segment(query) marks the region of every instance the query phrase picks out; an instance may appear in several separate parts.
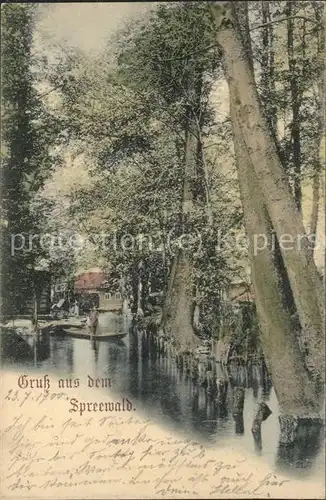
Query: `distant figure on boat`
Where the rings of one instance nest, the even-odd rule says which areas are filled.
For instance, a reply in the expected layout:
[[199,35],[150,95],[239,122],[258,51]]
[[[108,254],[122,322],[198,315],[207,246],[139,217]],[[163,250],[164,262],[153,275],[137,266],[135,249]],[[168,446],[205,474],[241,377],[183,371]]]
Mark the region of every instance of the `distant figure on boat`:
[[74,307],[74,316],[78,317],[79,315],[79,305],[77,300],[75,300]]
[[92,336],[96,335],[96,333],[98,325],[99,316],[99,312],[96,306],[94,306],[89,315],[88,321],[87,322],[87,326],[88,326],[90,331],[90,335]]

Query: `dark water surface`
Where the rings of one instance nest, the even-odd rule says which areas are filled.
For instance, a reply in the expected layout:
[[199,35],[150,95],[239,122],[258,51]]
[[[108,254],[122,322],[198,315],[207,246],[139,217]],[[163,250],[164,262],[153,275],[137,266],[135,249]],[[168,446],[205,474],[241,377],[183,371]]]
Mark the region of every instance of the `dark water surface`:
[[[311,448],[311,441],[303,440],[300,446],[285,452],[279,449],[279,435],[278,406],[275,394],[268,381],[266,373],[260,366],[243,367],[235,366],[229,368],[227,372],[218,365],[218,376],[229,379],[226,407],[220,408],[206,395],[205,389],[194,385],[190,377],[178,370],[173,359],[159,357],[143,359],[140,339],[126,314],[120,317],[110,313],[101,316],[101,332],[129,332],[123,340],[108,340],[96,341],[44,334],[37,339],[31,336],[23,338],[4,334],[3,341],[3,362],[6,369],[11,367],[38,370],[43,373],[54,374],[61,378],[74,377],[86,382],[87,376],[111,379],[116,393],[131,400],[136,409],[145,411],[148,416],[167,426],[197,439],[200,438],[214,446],[226,441],[229,448],[241,449],[249,456],[259,453],[262,461],[267,461],[272,466],[284,468],[292,474],[324,474],[323,463],[324,447],[320,446],[319,452]],[[271,416],[262,424],[262,450],[256,450],[251,430],[257,403],[264,400],[272,411]],[[235,420],[232,414],[233,394],[234,387],[245,387],[243,420]],[[78,398],[78,390],[73,396]]]

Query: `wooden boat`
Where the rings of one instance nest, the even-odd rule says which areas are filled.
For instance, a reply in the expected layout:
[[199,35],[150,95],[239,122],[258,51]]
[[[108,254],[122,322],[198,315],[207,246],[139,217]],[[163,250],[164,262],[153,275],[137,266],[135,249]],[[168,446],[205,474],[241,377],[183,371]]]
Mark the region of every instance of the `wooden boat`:
[[60,331],[66,336],[83,339],[104,340],[116,340],[124,338],[128,333],[122,332],[112,332],[100,331],[94,335],[91,335],[88,328],[83,325],[61,325]]
[[86,318],[81,320],[71,319],[59,322],[57,324],[53,324],[52,333],[54,335],[60,335],[84,339],[105,340],[116,340],[124,338],[127,334],[123,325],[123,319],[121,315],[109,315],[107,318],[104,314],[100,316],[97,331],[95,335],[91,335],[89,328],[86,325]]
[[66,330],[66,335],[76,338],[94,340],[118,340],[123,338],[128,334],[126,333],[117,333],[113,332],[107,333],[101,333],[93,335],[90,334],[88,330],[79,330],[75,329],[73,330]]

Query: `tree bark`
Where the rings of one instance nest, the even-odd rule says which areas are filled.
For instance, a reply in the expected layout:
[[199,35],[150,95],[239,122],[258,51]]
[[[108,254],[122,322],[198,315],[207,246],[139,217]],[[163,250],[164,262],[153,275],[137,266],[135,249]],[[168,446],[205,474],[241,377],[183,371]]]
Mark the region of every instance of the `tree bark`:
[[325,136],[325,107],[324,84],[326,80],[325,67],[325,32],[322,6],[316,5],[315,7],[315,14],[319,27],[317,46],[317,56],[320,67],[318,78],[318,106],[319,110],[318,119],[318,131],[319,135],[318,140],[318,152],[313,167],[313,176],[312,187],[313,191],[312,196],[312,208],[309,231],[312,236],[316,239],[320,196],[320,184],[321,166],[323,162],[322,158],[322,147],[323,139]]
[[291,107],[292,114],[291,135],[294,185],[294,196],[296,205],[298,210],[301,211],[302,202],[301,181],[301,155],[300,124],[300,105],[301,97],[299,92],[296,71],[296,65],[294,51],[294,21],[292,17],[292,1],[288,0],[286,5],[287,25],[287,48],[288,62],[290,77]]
[[138,293],[138,284],[139,286],[138,277],[138,262],[134,262],[132,268],[131,276],[132,296],[132,301],[131,312],[136,315],[139,300]]
[[279,274],[271,247],[258,252],[254,252],[254,238],[257,233],[271,236],[272,228],[261,188],[253,168],[246,144],[245,144],[232,97],[230,103],[234,137],[234,143],[240,189],[244,213],[245,227],[249,245],[249,253],[251,264],[253,284],[255,289],[257,313],[261,328],[261,339],[267,367],[272,378],[274,388],[278,398],[281,412],[290,415],[304,415],[318,412],[318,402],[304,365],[303,356],[299,348],[298,340],[292,327],[291,313],[284,308],[281,294]]
[[[310,231],[310,235],[316,238],[318,219],[319,204],[320,194],[320,170],[315,165],[313,174],[312,191],[312,209],[311,213],[309,231]],[[315,247],[315,240],[313,244]]]
[[261,2],[262,16],[262,23],[264,27],[262,30],[262,41],[263,49],[262,53],[261,76],[262,97],[265,99],[264,105],[266,112],[266,117],[268,121],[276,143],[277,141],[277,111],[275,103],[276,86],[275,83],[275,66],[274,43],[274,32],[273,23],[271,25],[270,2],[262,0]]
[[[193,327],[193,314],[194,310],[191,255],[186,249],[180,248],[174,258],[169,282],[166,302],[164,307],[163,326],[168,333],[173,336],[181,349],[194,348],[199,343],[195,335]],[[185,134],[185,165],[182,207],[183,223],[183,231],[189,215],[193,209],[194,198],[192,188],[196,175],[198,148],[198,140],[196,132],[196,125],[189,110],[187,117],[187,122]]]
[[139,317],[143,317],[144,315],[144,310],[143,306],[144,302],[143,291],[143,281],[141,275],[139,275],[138,280],[138,284],[137,303],[137,316]]
[[39,310],[38,303],[38,297],[36,289],[34,290],[33,299],[33,316],[32,320],[33,328],[34,331],[37,331],[38,325],[38,308]]
[[[285,169],[284,155],[278,139],[277,130],[277,108],[275,100],[276,96],[275,67],[274,40],[274,30],[270,10],[270,2],[261,0],[262,20],[262,48],[261,75],[260,81],[261,91],[261,97],[266,118],[270,128],[282,165],[283,169]],[[296,311],[292,292],[280,249],[279,243],[276,237],[274,253],[275,260],[279,270],[282,287],[282,293],[284,302],[294,315]],[[247,31],[245,34],[248,44],[250,44],[250,37],[248,19],[241,21],[242,30],[247,26]],[[240,14],[238,11],[236,18],[239,20]],[[251,51],[248,55],[249,60],[251,60]],[[253,73],[253,68],[251,63],[251,68]]]
[[[263,115],[249,62],[236,29],[236,23],[230,6],[225,7],[221,16],[221,9],[214,6],[212,10],[217,26],[216,34],[217,40],[222,49],[224,66],[229,88],[233,109],[232,115],[241,131],[243,142],[250,159],[250,165],[254,171],[270,218],[281,246],[281,250],[297,309],[301,327],[304,333],[315,364],[317,378],[324,380],[324,347],[325,343],[323,328],[324,311],[323,296],[323,287],[315,265],[311,257],[311,251],[300,213],[297,210],[292,196],[267,122]],[[255,192],[252,186],[247,196],[252,197]],[[262,308],[263,301],[259,301],[258,307]],[[256,279],[261,279],[260,270]],[[259,316],[264,317],[263,310]]]
[[[194,122],[193,127],[197,141],[196,174],[196,195],[193,200],[196,202],[205,202],[206,206],[207,222],[212,232],[213,228],[213,214],[210,191],[208,170],[204,148],[204,142],[202,134],[203,123],[201,109],[201,101],[203,81],[202,75],[197,77],[198,82],[195,91],[195,104],[192,108],[192,114],[191,118]],[[194,290],[193,326],[195,331],[198,333],[201,325],[201,313],[199,288],[197,285]]]

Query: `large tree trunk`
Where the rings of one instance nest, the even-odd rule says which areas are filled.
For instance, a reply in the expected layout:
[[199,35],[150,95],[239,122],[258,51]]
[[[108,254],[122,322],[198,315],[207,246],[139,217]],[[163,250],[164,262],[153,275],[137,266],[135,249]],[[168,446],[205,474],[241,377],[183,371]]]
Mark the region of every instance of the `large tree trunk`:
[[[203,187],[201,195],[202,201],[204,201],[206,205],[207,222],[212,233],[213,230],[213,214],[210,191],[209,184],[209,177],[208,170],[204,148],[203,149],[204,143],[202,135],[202,124],[200,123],[196,113],[193,113],[196,125],[196,132],[198,139],[197,164],[196,184]],[[195,289],[194,298],[195,301],[193,317],[193,325],[196,332],[199,332],[201,325],[201,317],[200,296],[198,285]]]
[[[273,232],[273,228],[268,213],[262,190],[252,164],[237,115],[235,102],[239,97],[235,88],[231,93],[232,80],[229,80],[230,92],[230,110],[233,127],[234,143],[239,183],[244,215],[246,233],[249,243],[249,255],[251,263],[252,276],[256,297],[257,312],[261,328],[261,340],[267,366],[272,377],[282,414],[293,415],[318,414],[318,401],[304,364],[303,355],[300,348],[297,335],[295,331],[288,302],[283,298],[284,290],[283,284],[284,278],[282,255],[277,259],[271,244],[266,248],[258,253],[254,251],[254,239],[256,234],[263,234],[271,240]],[[237,3],[236,7],[241,24],[240,29],[245,51],[248,58],[249,70],[253,73],[253,69],[247,12],[247,5]],[[269,81],[266,73],[265,78],[265,89],[270,97]],[[270,124],[274,130],[274,140],[276,140],[276,130],[275,123],[271,120]],[[270,102],[267,111],[271,111]],[[268,19],[268,13],[264,12]]]
[[320,189],[320,170],[317,165],[314,168],[312,186],[312,208],[311,212],[309,229],[310,235],[314,237],[313,244],[315,247],[316,240],[315,242],[317,232],[318,216],[319,209]]
[[[198,343],[193,327],[193,314],[194,310],[191,255],[186,249],[180,248],[174,259],[169,280],[167,296],[163,313],[163,327],[165,331],[174,337],[179,347],[183,349],[190,348],[194,348]],[[187,123],[187,128],[185,134],[185,166],[182,210],[183,218],[183,229],[185,229],[185,224],[190,213],[193,209],[194,198],[192,189],[194,180],[196,173],[198,149],[198,140],[196,132],[196,126],[189,111]]]
[[[262,29],[262,41],[261,76],[260,80],[261,92],[261,98],[266,119],[269,125],[283,168],[285,169],[284,155],[278,139],[277,130],[277,116],[276,93],[275,70],[274,37],[274,28],[270,11],[270,1],[261,0],[262,18],[262,23],[264,26]],[[294,303],[293,296],[288,277],[284,264],[278,241],[276,238],[274,253],[276,264],[278,267],[280,278],[282,285],[283,299],[292,314],[296,314],[296,308]],[[236,17],[239,23],[239,27],[243,37],[243,43],[249,45],[247,51],[252,73],[254,74],[252,59],[248,16],[244,17],[239,8]],[[247,10],[247,4],[243,2],[242,9]]]
[[137,296],[137,316],[139,317],[143,317],[144,315],[144,297],[145,293],[144,288],[144,265],[143,260],[140,260],[139,264],[138,265],[138,275]]
[[288,63],[290,75],[291,108],[292,113],[291,136],[293,164],[294,190],[294,196],[296,205],[298,210],[301,211],[302,200],[301,183],[301,161],[300,118],[300,104],[301,98],[298,86],[296,71],[296,66],[294,48],[294,25],[292,4],[292,0],[288,0],[286,5],[287,25],[287,47]]
[[285,308],[282,298],[280,277],[271,246],[257,253],[254,252],[254,239],[256,234],[264,234],[271,238],[272,230],[264,199],[258,180],[251,163],[250,157],[243,139],[235,109],[233,97],[231,100],[231,117],[233,125],[235,151],[237,162],[238,176],[244,213],[245,225],[249,246],[253,283],[255,291],[257,312],[261,328],[261,340],[267,366],[272,377],[274,388],[278,398],[281,412],[288,415],[295,415],[318,414],[318,401],[304,365],[304,359],[299,347],[298,338],[293,328],[290,311]]
[[267,122],[263,115],[249,62],[242,44],[241,39],[236,30],[231,5],[221,10],[221,6],[213,6],[212,10],[217,26],[217,41],[222,48],[225,71],[229,85],[230,97],[234,105],[233,115],[236,119],[242,135],[272,223],[279,241],[284,262],[290,282],[302,329],[304,333],[315,364],[317,378],[324,381],[324,346],[323,317],[324,313],[323,292],[323,286],[312,258],[308,240],[300,214],[297,210],[292,196]]
[[276,89],[275,78],[275,65],[274,42],[274,31],[273,24],[271,24],[270,2],[262,0],[261,2],[262,16],[262,23],[264,26],[262,30],[262,44],[261,77],[262,98],[264,99],[264,106],[266,113],[266,118],[268,121],[276,143],[277,143],[277,110],[275,102]]
[[198,341],[194,333],[193,326],[193,298],[192,296],[193,290],[191,278],[192,269],[192,265],[185,252],[180,251],[176,258],[175,267],[175,271],[170,293],[168,295],[165,307],[166,311],[163,326],[166,332],[170,334],[175,340],[178,347],[182,349],[194,348],[198,345]]
[[315,239],[317,231],[320,194],[320,177],[322,168],[324,151],[323,144],[323,139],[325,136],[325,110],[324,87],[324,82],[326,78],[325,67],[325,32],[323,14],[323,6],[318,5],[314,5],[316,20],[318,23],[319,28],[317,46],[317,51],[318,63],[320,66],[318,81],[318,101],[317,103],[319,111],[318,118],[318,131],[319,135],[318,140],[318,149],[313,167],[312,194],[312,210],[310,220],[309,232]]
[[36,289],[35,285],[34,285],[33,302],[33,313],[32,320],[33,330],[37,331],[38,327],[38,314],[39,306],[38,293]]
[[131,277],[132,297],[131,312],[136,315],[139,299],[139,292],[138,288],[139,288],[138,267],[138,262],[134,262],[132,268],[131,273]]

